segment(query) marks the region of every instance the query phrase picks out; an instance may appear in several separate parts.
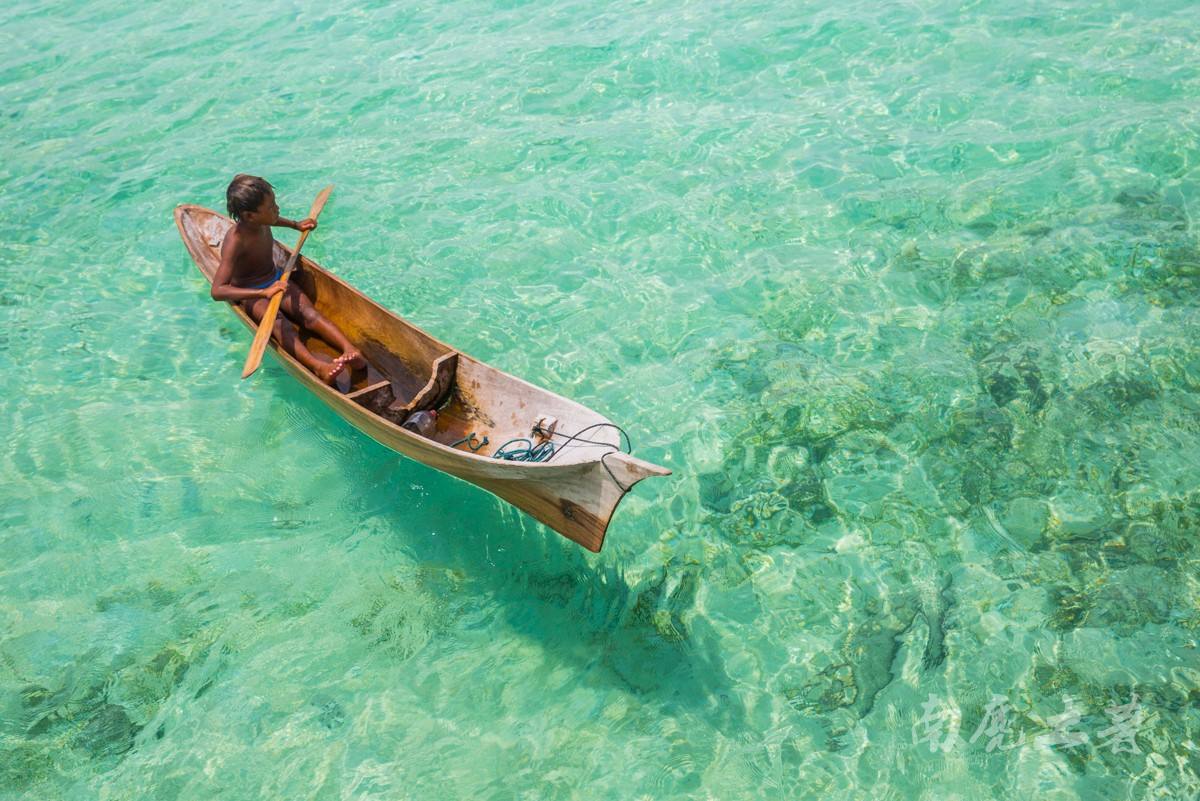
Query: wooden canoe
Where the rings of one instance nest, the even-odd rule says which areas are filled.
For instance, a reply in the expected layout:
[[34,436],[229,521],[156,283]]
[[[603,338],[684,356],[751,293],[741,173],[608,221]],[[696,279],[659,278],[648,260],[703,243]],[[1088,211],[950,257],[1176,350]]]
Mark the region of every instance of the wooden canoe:
[[[338,325],[371,364],[366,374],[344,379],[340,388],[327,386],[272,340],[270,347],[284,368],[347,422],[384,445],[408,457],[483,488],[593,552],[600,552],[611,517],[624,495],[642,478],[670,475],[669,470],[623,453],[618,431],[607,418],[586,407],[524,381],[454,350],[375,302],[301,254],[301,268],[292,277],[313,301],[318,310]],[[218,265],[220,246],[233,221],[218,213],[193,204],[176,207],[174,217],[186,247],[202,274],[211,282]],[[494,450],[513,438],[530,438],[535,421],[544,416],[558,418],[556,433],[551,440],[558,450],[548,463],[516,462],[494,458]],[[409,410],[439,403],[436,429],[428,439],[400,426]],[[472,453],[466,445],[450,446],[472,433],[477,434],[476,444],[486,436],[489,444]],[[282,266],[290,255],[290,250],[275,242],[275,264]],[[251,331],[257,327],[237,304],[229,307]],[[319,339],[304,340],[311,350],[334,355]],[[588,429],[579,441],[564,437]]]

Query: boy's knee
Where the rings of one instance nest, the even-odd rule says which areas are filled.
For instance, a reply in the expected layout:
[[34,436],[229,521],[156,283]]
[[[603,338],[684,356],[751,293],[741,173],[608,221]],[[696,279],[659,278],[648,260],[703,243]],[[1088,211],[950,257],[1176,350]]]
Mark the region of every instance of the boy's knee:
[[261,315],[265,310],[265,305],[261,305],[261,299],[249,299],[241,302],[241,307],[253,320],[257,321],[261,319]]
[[310,327],[318,322],[322,319],[320,314],[311,306],[306,305],[301,308],[301,324],[306,327]]

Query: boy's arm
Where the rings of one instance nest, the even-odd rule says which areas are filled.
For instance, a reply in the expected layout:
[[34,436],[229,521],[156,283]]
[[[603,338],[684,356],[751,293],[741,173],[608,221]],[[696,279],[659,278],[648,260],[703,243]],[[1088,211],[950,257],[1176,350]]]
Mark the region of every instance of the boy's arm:
[[280,217],[274,225],[279,226],[288,227],[301,232],[313,229],[318,226],[316,222],[313,218],[306,218],[302,220],[296,221]]
[[236,246],[233,235],[228,235],[222,245],[220,262],[213,279],[211,290],[211,297],[217,301],[239,302],[245,300],[264,298],[268,299],[279,292],[283,291],[283,287],[277,282],[267,287],[260,289],[251,289],[236,287],[231,282],[236,255]]

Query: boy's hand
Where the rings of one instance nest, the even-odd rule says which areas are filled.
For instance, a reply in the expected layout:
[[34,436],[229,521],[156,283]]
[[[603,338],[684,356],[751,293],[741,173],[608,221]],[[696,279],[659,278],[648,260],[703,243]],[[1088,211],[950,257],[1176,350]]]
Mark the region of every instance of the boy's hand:
[[262,290],[261,297],[268,300],[286,290],[286,285],[281,281],[277,281]]
[[303,232],[317,228],[317,221],[311,218],[306,218],[296,222],[295,226],[296,230]]

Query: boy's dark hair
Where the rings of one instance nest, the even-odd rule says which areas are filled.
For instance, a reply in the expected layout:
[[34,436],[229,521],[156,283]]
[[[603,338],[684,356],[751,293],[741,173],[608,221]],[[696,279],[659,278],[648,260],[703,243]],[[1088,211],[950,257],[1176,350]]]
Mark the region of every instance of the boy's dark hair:
[[232,180],[227,189],[226,195],[228,212],[234,220],[241,221],[243,214],[257,210],[268,195],[274,191],[272,185],[263,178],[247,174],[238,174]]

